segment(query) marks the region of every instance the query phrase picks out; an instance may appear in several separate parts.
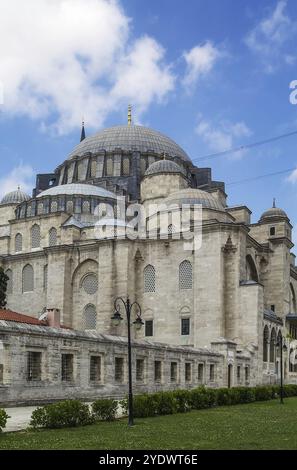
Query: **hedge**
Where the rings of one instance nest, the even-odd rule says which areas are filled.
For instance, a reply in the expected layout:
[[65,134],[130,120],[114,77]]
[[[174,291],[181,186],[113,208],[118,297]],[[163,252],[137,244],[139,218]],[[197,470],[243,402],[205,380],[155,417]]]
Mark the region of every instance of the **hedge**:
[[[280,393],[280,386],[237,387],[212,389],[202,386],[189,390],[181,390],[167,391],[150,394],[135,395],[133,402],[133,413],[136,418],[152,417],[160,415],[167,415],[175,413],[184,413],[191,410],[196,410],[210,408],[216,406],[225,406],[270,400],[278,397]],[[78,400],[68,400],[37,408],[32,414],[30,425],[35,428],[59,428],[66,427],[81,426],[94,423],[97,419],[108,421],[115,420],[118,403],[115,399],[101,399],[96,401],[92,404],[91,411],[88,405]],[[297,396],[297,385],[284,385],[284,396],[287,397]],[[5,427],[8,416],[5,411],[0,409],[0,430]],[[124,412],[128,410],[128,401],[127,398],[120,402]]]
[[[135,395],[133,402],[133,410],[134,416],[139,418],[176,413],[183,413],[192,410],[204,409],[216,406],[226,406],[240,404],[251,403],[257,401],[271,400],[278,397],[280,393],[280,386],[274,386],[240,387],[211,389],[202,386],[197,388],[189,390],[178,390],[167,392],[161,392],[150,394]],[[284,397],[297,396],[297,385],[284,385]],[[123,407],[127,412],[128,407],[127,398],[121,402]]]
[[7,420],[9,417],[5,410],[1,409],[0,410],[0,432],[2,432],[2,428],[3,430],[6,426]]

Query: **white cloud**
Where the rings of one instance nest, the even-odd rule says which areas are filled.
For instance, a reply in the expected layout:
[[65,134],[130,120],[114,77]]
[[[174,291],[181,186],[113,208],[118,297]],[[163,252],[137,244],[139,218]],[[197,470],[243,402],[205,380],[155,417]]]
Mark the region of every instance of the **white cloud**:
[[293,170],[287,179],[290,182],[294,184],[297,183],[297,168],[294,170]]
[[31,166],[20,163],[17,167],[13,168],[8,174],[0,179],[0,199],[7,193],[12,191],[17,190],[18,186],[20,186],[21,190],[30,194],[32,190],[34,182],[34,171]]
[[24,115],[44,122],[43,127],[53,127],[61,133],[67,133],[77,126],[84,114],[89,126],[99,128],[103,123],[108,113],[118,109],[123,102],[131,101],[139,113],[144,112],[153,101],[161,102],[174,87],[174,77],[171,70],[164,61],[165,51],[155,40],[149,37],[138,38],[134,40],[130,37],[130,20],[125,14],[117,0],[28,0],[20,2],[19,0],[0,0],[0,80],[4,85],[4,101],[3,110],[10,115]]
[[297,23],[290,18],[286,12],[287,0],[279,0],[276,5],[274,10],[266,17],[259,22],[249,33],[245,39],[247,46],[255,53],[259,54],[263,61],[267,72],[273,72],[277,67],[278,63],[283,62],[289,65],[295,64],[295,57],[291,54],[284,51],[284,45],[293,38],[297,30]]
[[211,72],[214,66],[217,62],[223,55],[221,51],[217,48],[209,41],[208,41],[203,44],[197,45],[187,52],[185,52],[183,56],[186,62],[187,69],[183,80],[183,84],[187,87],[193,86],[201,77],[206,75]]
[[[252,132],[243,121],[233,123],[229,121],[220,121],[215,125],[201,116],[199,116],[199,120],[195,130],[196,132],[213,152],[219,152],[231,149],[242,143],[239,139],[251,136]],[[243,151],[242,151],[233,154],[237,159],[243,155]]]

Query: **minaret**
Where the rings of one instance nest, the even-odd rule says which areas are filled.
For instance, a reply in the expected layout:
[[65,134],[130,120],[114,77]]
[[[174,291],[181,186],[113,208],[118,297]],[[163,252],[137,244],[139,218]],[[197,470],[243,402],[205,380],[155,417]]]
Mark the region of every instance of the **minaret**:
[[84,120],[82,122],[82,126],[81,135],[80,142],[82,142],[86,137],[85,133]]
[[128,126],[131,126],[132,122],[132,106],[130,105],[128,105]]

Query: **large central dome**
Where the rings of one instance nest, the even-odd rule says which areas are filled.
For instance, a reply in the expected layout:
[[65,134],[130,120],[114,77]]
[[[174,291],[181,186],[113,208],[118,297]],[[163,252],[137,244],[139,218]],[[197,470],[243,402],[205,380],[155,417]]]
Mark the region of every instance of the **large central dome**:
[[146,127],[135,125],[125,125],[121,126],[117,126],[105,129],[85,139],[75,147],[68,157],[70,159],[76,156],[81,156],[89,152],[94,154],[103,150],[108,151],[112,151],[118,148],[127,151],[135,151],[144,152],[151,151],[158,154],[162,154],[165,152],[169,156],[174,157],[176,156],[185,161],[191,161],[188,156],[181,147],[168,137],[161,133],[152,129]]

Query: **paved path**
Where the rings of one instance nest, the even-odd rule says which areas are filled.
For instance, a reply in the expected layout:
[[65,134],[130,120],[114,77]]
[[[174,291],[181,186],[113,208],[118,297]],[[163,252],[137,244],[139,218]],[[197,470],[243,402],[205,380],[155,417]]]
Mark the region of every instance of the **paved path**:
[[24,407],[19,407],[5,408],[5,410],[10,417],[7,421],[6,427],[3,430],[4,432],[17,431],[25,429],[29,426],[29,424],[32,412],[38,407],[32,406],[28,406]]

